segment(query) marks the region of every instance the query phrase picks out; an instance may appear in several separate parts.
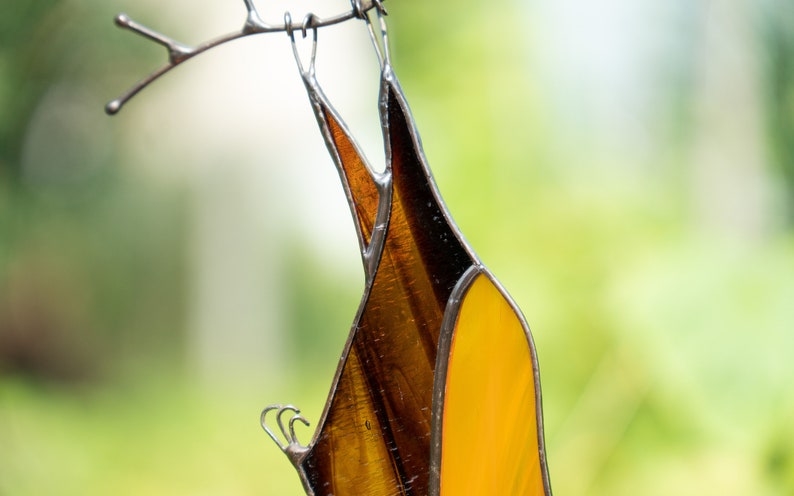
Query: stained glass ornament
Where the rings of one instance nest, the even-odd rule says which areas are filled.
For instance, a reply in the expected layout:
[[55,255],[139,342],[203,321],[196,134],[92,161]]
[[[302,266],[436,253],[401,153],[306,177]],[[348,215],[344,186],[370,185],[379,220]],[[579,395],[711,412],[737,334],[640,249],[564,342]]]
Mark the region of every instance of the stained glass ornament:
[[[314,67],[319,28],[332,23],[309,14],[296,24],[288,13],[281,25],[264,24],[250,0],[245,0],[248,16],[244,29],[193,50],[124,18],[118,24],[156,41],[169,49],[169,64],[107,107],[108,113],[116,113],[127,100],[153,80],[193,55],[231,39],[262,32],[285,31],[290,37],[300,74],[323,138],[340,176],[357,232],[366,281],[364,293],[342,354],[327,402],[312,440],[305,447],[296,439],[295,423],[310,424],[293,405],[271,405],[260,414],[263,428],[291,460],[308,495],[551,495],[546,466],[538,362],[529,328],[518,307],[467,244],[444,205],[426,161],[417,129],[390,61],[383,5],[378,1],[354,1],[350,12],[330,19],[361,19],[369,30],[380,64],[378,108],[385,147],[385,169],[377,173],[367,162],[350,132],[319,86]],[[296,47],[296,31],[305,37],[310,30],[314,39],[310,60],[304,66]]]

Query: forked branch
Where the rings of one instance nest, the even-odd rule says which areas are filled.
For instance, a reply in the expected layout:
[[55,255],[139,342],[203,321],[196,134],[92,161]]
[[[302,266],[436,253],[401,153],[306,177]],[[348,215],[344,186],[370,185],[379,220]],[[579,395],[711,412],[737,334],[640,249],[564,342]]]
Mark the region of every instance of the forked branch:
[[287,23],[270,24],[263,22],[254,5],[252,0],[243,0],[247,10],[247,17],[241,31],[227,34],[193,47],[180,43],[145,26],[134,21],[124,13],[118,14],[114,22],[120,27],[131,31],[165,47],[168,52],[168,62],[139,81],[119,97],[109,102],[105,107],[106,113],[112,115],[117,113],[126,102],[158,78],[182,63],[210,49],[234,40],[251,35],[276,32],[303,31],[304,35],[307,28],[320,28],[340,23],[355,18],[360,18],[373,8],[378,8],[382,14],[386,13],[380,0],[351,0],[352,9],[348,12],[325,18],[320,18],[312,14],[307,15],[304,20]]

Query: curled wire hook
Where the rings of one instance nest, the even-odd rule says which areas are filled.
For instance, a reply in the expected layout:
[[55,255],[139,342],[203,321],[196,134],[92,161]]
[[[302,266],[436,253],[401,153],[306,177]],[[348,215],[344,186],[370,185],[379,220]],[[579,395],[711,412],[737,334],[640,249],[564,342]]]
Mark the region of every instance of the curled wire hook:
[[260,417],[260,424],[264,430],[268,435],[279,447],[283,452],[286,448],[286,444],[285,446],[278,437],[269,427],[266,420],[267,414],[271,411],[278,410],[282,407],[279,405],[271,405],[262,410]]
[[317,31],[316,27],[317,17],[315,14],[310,12],[305,16],[301,26],[302,36],[305,39],[307,35],[307,29],[311,27],[314,31],[314,40],[316,43],[317,37]]
[[317,49],[318,33],[318,17],[313,13],[308,13],[304,18],[300,28],[303,38],[306,38],[308,29],[313,29],[312,47],[308,71],[304,67],[297,49],[297,44],[295,39],[294,30],[291,25],[292,21],[291,14],[287,11],[284,15],[284,19],[285,25],[290,27],[286,31],[290,39],[294,57],[301,73],[301,74],[310,76],[314,74]]
[[301,421],[306,427],[310,427],[310,422],[299,413],[296,413],[290,420],[288,425],[291,438],[297,442],[297,437],[295,433],[294,426],[295,421]]
[[[298,440],[295,431],[295,422],[299,421],[308,427],[310,425],[309,421],[302,416],[299,409],[292,405],[270,405],[263,410],[260,417],[260,423],[262,427],[268,435],[279,447],[284,453],[297,453],[304,449]],[[286,444],[267,424],[267,416],[270,411],[275,411],[276,421],[281,434],[286,442]],[[283,417],[286,412],[293,413],[285,427]]]
[[293,412],[296,416],[300,416],[300,410],[295,407],[291,405],[286,405],[278,410],[276,417],[277,423],[281,432],[287,437],[288,444],[291,444],[297,440],[293,437],[287,436],[287,432],[288,432],[283,423],[282,417],[285,412],[289,411]]

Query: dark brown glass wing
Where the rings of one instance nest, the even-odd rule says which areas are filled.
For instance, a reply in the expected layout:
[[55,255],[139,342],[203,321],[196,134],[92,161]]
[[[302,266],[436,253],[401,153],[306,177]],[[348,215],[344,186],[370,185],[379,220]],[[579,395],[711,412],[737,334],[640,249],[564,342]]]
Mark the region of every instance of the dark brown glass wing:
[[[335,157],[365,244],[372,238],[372,223],[379,209],[388,208],[386,232],[381,245],[371,247],[378,262],[367,283],[366,291],[352,329],[320,426],[306,454],[298,463],[307,485],[318,495],[411,495],[427,495],[430,460],[431,412],[435,364],[441,323],[448,298],[457,281],[474,262],[456,233],[438,197],[403,95],[390,70],[384,70],[380,108],[384,125],[387,166],[382,181],[385,186],[373,196],[372,178],[362,177],[367,169],[351,138],[313,81],[306,82],[317,117],[331,152]],[[389,202],[380,202],[387,194]]]

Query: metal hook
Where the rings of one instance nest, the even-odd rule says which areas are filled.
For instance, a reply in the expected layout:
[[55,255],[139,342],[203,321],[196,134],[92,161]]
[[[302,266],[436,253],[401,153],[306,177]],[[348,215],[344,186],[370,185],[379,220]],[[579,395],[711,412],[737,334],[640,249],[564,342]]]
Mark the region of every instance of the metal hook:
[[295,443],[299,443],[297,437],[295,433],[294,426],[295,421],[301,421],[306,427],[310,427],[310,422],[297,412],[290,420],[288,425],[289,427],[289,431],[291,438]]
[[311,13],[306,14],[302,23],[301,29],[303,38],[306,38],[307,34],[307,28],[314,28],[314,36],[316,41],[317,33],[317,29],[313,26],[315,26],[316,17],[315,14],[310,12]]
[[371,4],[365,8],[361,0],[351,0],[352,10],[353,16],[362,20],[367,17],[367,12],[369,8],[374,7],[383,15],[389,15],[381,0],[370,0]]
[[384,6],[382,2],[382,0],[373,0],[373,3],[379,12],[384,16],[388,15],[388,12]]
[[[295,422],[299,421],[308,427],[310,424],[300,413],[299,409],[292,405],[270,405],[263,410],[260,417],[260,422],[262,427],[272,440],[278,445],[281,450],[289,455],[299,453],[305,450],[298,440],[295,431]],[[267,414],[271,411],[276,411],[276,421],[284,441],[267,425]],[[293,414],[285,427],[283,417],[286,412],[292,412]]]
[[308,29],[312,29],[313,33],[312,48],[309,63],[308,70],[305,69],[297,48],[297,44],[295,38],[291,15],[288,11],[284,13],[284,22],[287,27],[286,32],[290,38],[294,57],[298,66],[299,70],[303,76],[313,76],[315,69],[315,63],[317,50],[318,32],[318,17],[313,13],[308,13],[304,18],[300,28],[303,38],[306,38]]
[[351,0],[352,12],[355,17],[361,19],[365,19],[366,15],[362,5],[361,0]]
[[282,405],[270,405],[263,410],[260,416],[260,424],[264,430],[269,436],[279,447],[283,451],[285,451],[287,446],[283,444],[276,434],[268,427],[266,420],[267,414],[271,411],[280,409]]
[[289,11],[285,11],[283,18],[284,20],[285,31],[292,41],[294,42],[294,37],[292,25],[292,19],[291,15]]
[[295,407],[291,405],[287,405],[280,408],[276,416],[277,423],[282,433],[287,439],[288,445],[293,443],[295,439],[291,439],[289,435],[288,436],[288,431],[285,427],[283,423],[282,417],[285,412],[290,411],[296,414],[296,415],[300,415],[300,410]]

